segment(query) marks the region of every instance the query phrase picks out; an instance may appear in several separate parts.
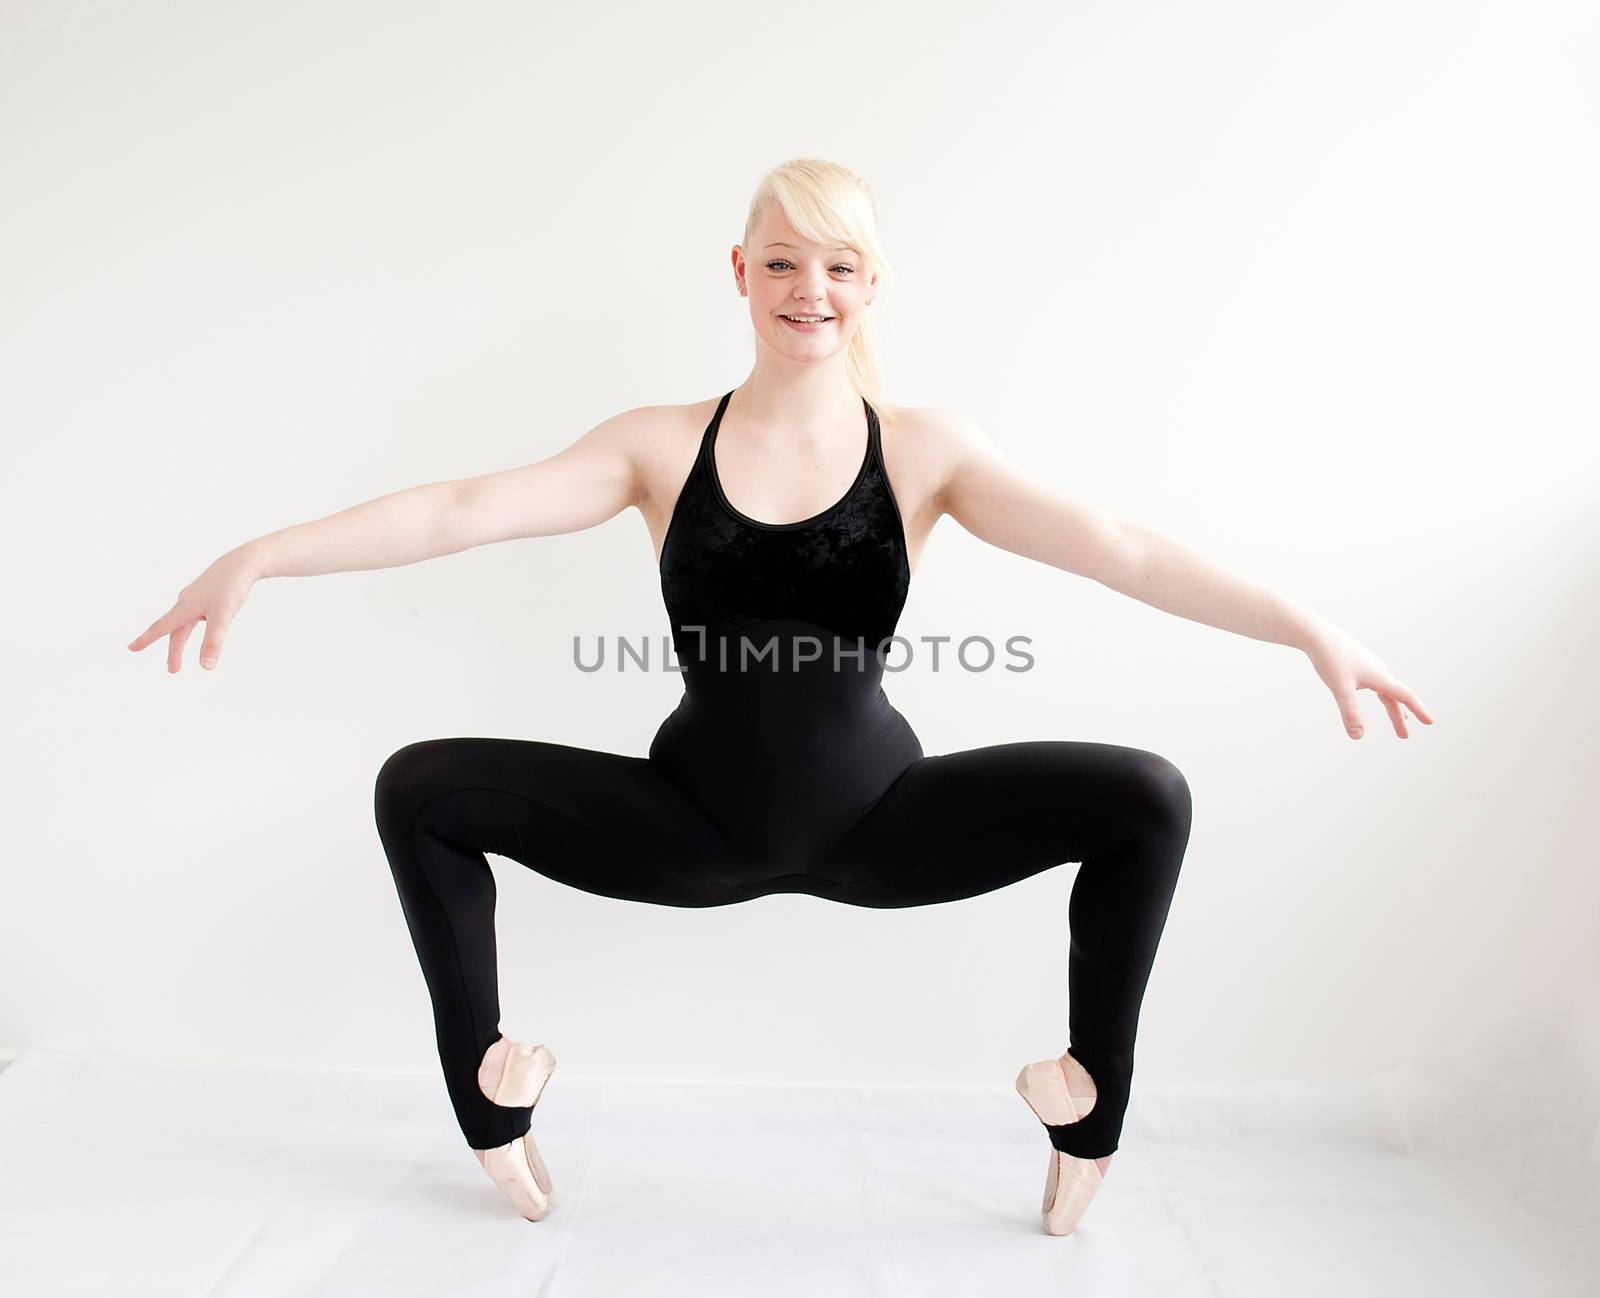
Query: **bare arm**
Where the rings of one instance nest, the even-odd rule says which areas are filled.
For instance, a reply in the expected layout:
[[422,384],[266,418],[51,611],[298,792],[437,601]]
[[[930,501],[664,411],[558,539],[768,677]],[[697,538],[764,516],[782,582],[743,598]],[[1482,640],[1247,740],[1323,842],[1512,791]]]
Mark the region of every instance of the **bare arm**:
[[530,464],[456,482],[455,505],[444,521],[444,538],[451,551],[514,538],[544,536],[580,531],[605,522],[641,499],[639,461],[649,436],[656,406],[627,410],[600,423],[557,454]]
[[243,547],[257,576],[305,576],[331,572],[401,566],[501,540],[572,532],[598,525],[637,501],[638,492],[634,445],[645,411],[635,410],[606,419],[559,453],[530,464],[461,480],[430,483],[382,496],[332,515],[263,536]]
[[404,565],[499,540],[577,531],[600,523],[638,501],[638,451],[649,428],[649,407],[611,417],[556,455],[525,466],[456,481],[430,483],[381,496],[329,516],[258,537],[219,558],[179,593],[176,603],[127,646],[136,653],[163,636],[168,637],[168,672],[180,671],[186,641],[199,621],[207,624],[199,662],[208,670],[217,664],[227,630],[257,580],[269,576],[299,576]]
[[944,409],[923,411],[936,464],[938,513],[951,515],[966,531],[1002,549],[1111,585],[1124,563],[1118,552],[1125,543],[1127,521],[1036,480],[1001,453],[983,432],[967,420]]
[[432,482],[383,495],[317,520],[293,525],[247,542],[239,551],[255,577],[308,576],[333,572],[391,567],[414,563],[446,552],[443,539],[443,522],[453,506],[457,487],[451,482]]
[[1289,645],[1305,652],[1336,698],[1349,734],[1358,738],[1362,731],[1356,688],[1370,688],[1380,695],[1401,738],[1407,737],[1402,701],[1429,725],[1433,718],[1415,695],[1389,672],[1379,659],[1337,627],[1280,592],[1256,582],[1177,538],[1082,502],[1033,480],[1007,459],[970,422],[945,410],[927,411],[940,462],[940,507],[971,533],[1002,548],[1084,576],[1166,612],[1259,640]]
[[1277,592],[1253,582],[1175,538],[1076,499],[1055,488],[1036,481],[1001,454],[981,431],[961,417],[940,410],[937,414],[945,463],[941,500],[944,509],[969,532],[1004,549],[1082,575],[1164,611],[1258,639],[1304,647],[1312,635],[1317,617]]

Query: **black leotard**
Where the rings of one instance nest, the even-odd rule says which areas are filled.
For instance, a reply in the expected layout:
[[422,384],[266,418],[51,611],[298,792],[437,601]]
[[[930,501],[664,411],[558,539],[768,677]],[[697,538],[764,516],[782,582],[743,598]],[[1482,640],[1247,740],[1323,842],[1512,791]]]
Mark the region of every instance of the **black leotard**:
[[724,883],[751,898],[780,890],[836,897],[843,882],[826,868],[829,850],[923,752],[917,737],[882,689],[885,644],[894,632],[908,592],[910,572],[902,522],[883,464],[877,415],[866,402],[866,442],[856,479],[842,498],[820,513],[796,523],[769,524],[742,515],[725,497],[716,468],[714,446],[731,393],[724,396],[702,437],[699,453],[679,494],[663,545],[660,582],[686,690],[679,704],[660,726],[648,753],[725,834],[730,853]]
[[506,857],[586,892],[672,907],[720,906],[778,892],[799,892],[862,907],[903,907],[947,902],[988,892],[1063,863],[1082,862],[1068,902],[1070,1049],[1097,1082],[1098,1101],[1082,1121],[1048,1128],[1052,1145],[1083,1158],[1115,1151],[1128,1098],[1138,1015],[1191,829],[1188,782],[1168,759],[1140,749],[1084,741],[1028,740],[928,757],[882,688],[885,651],[908,594],[910,572],[902,517],[886,472],[877,413],[865,400],[866,446],[854,484],[834,505],[798,523],[772,524],[746,517],[727,500],[716,472],[714,442],[731,393],[721,399],[676,502],[663,545],[659,574],[685,690],[642,758],[531,739],[449,738],[410,743],[385,761],[374,792],[377,824],[432,1001],[441,1064],[458,1123],[474,1149],[500,1145],[529,1129],[532,1110],[495,1106],[476,1087],[477,1064],[500,1034],[494,924],[495,882],[485,853]]

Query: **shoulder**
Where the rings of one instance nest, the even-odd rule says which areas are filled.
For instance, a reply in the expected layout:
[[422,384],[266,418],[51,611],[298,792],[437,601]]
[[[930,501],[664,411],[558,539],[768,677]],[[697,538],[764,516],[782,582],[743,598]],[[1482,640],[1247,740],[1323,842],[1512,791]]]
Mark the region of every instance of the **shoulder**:
[[619,413],[606,422],[615,426],[619,435],[645,439],[658,438],[688,431],[698,437],[709,423],[721,399],[720,395],[695,402],[678,404],[663,404],[637,407]]
[[964,466],[990,459],[999,453],[985,432],[970,418],[949,408],[937,406],[879,407],[886,460],[891,460],[891,473],[898,469],[900,477],[944,508],[951,483],[961,474]]
[[693,462],[702,436],[721,399],[720,395],[699,402],[642,406],[624,410],[605,419],[584,435],[613,454],[623,457],[629,466],[637,501],[674,495]]
[[684,443],[697,442],[720,397],[706,402],[674,405],[668,404],[635,407],[621,411],[602,420],[587,431],[581,440],[594,446],[625,454],[631,461],[642,464],[663,456],[670,460],[678,458]]
[[991,446],[989,438],[971,418],[948,408],[936,406],[885,406],[878,407],[880,422],[886,439],[891,437],[915,450],[918,457],[937,461],[950,458],[959,459]]
[[645,446],[657,441],[685,423],[688,413],[699,409],[700,405],[651,405],[630,408],[604,418],[586,433],[584,437],[616,444]]

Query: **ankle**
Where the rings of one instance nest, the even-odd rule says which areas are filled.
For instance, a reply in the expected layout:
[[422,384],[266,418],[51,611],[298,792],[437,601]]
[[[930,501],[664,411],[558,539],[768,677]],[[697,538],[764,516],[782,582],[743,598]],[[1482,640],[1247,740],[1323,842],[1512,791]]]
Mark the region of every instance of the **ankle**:
[[1059,1057],[1071,1093],[1076,1096],[1097,1096],[1098,1089],[1092,1076],[1088,1071],[1069,1051]]

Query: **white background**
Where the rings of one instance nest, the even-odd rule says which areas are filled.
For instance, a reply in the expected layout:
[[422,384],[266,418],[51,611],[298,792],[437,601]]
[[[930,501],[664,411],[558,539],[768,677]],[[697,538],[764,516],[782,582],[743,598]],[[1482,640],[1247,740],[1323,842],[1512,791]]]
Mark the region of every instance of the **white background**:
[[[1582,3],[926,4],[470,5],[466,4],[0,4],[0,325],[7,617],[0,1047],[218,1063],[436,1070],[429,1004],[372,819],[372,779],[390,751],[452,733],[535,738],[641,755],[682,687],[671,673],[580,674],[572,636],[666,634],[649,536],[633,511],[589,532],[503,544],[404,568],[259,583],[213,672],[165,673],[164,647],[124,648],[213,557],[254,536],[397,489],[542,459],[620,409],[712,398],[746,376],[754,340],[727,261],[761,172],[802,153],[843,161],[873,184],[900,291],[879,301],[891,402],[959,409],[1042,480],[1183,539],[1319,611],[1377,651],[1439,718],[1402,743],[1370,693],[1359,743],[1301,653],[1178,619],[939,523],[914,582],[901,633],[1034,637],[1032,673],[909,670],[885,683],[931,753],[1028,738],[1095,739],[1159,751],[1188,775],[1196,808],[1190,847],[1140,1023],[1141,1076],[1211,1081],[1381,1069],[1490,1021],[1596,1004],[1594,597],[1600,196],[1595,11]],[[785,895],[718,910],[674,910],[588,896],[497,857],[503,1026],[585,1075],[994,1085],[1067,1045],[1067,900],[1075,865],[955,906],[871,912]]]

